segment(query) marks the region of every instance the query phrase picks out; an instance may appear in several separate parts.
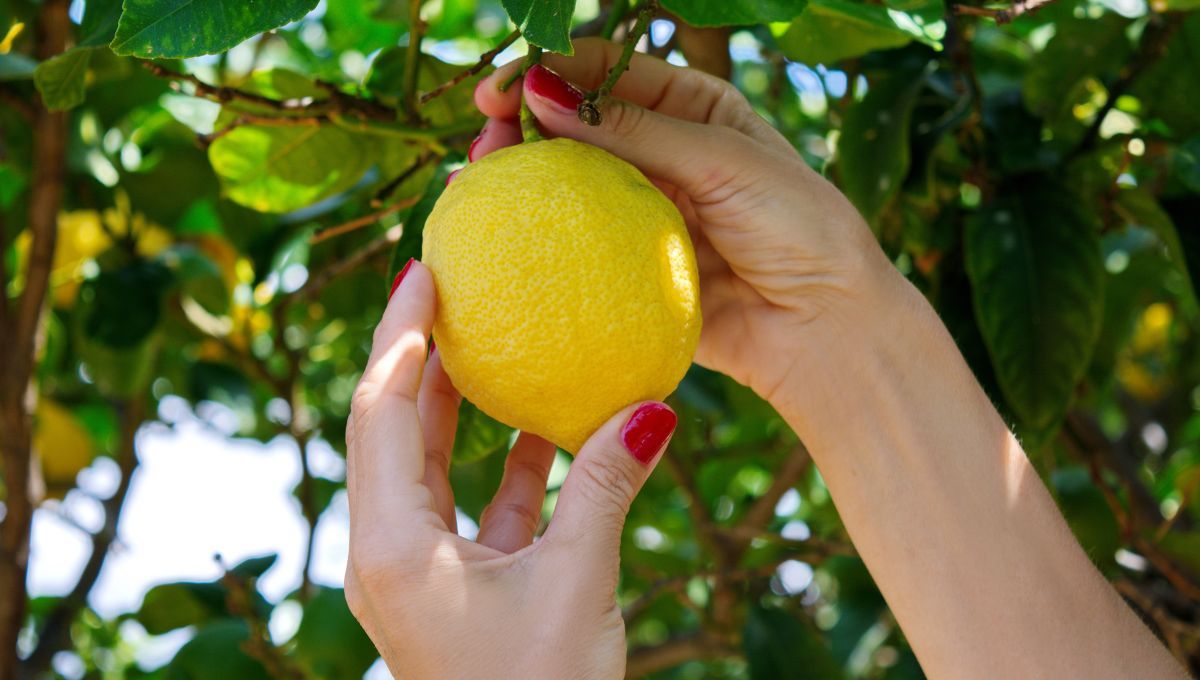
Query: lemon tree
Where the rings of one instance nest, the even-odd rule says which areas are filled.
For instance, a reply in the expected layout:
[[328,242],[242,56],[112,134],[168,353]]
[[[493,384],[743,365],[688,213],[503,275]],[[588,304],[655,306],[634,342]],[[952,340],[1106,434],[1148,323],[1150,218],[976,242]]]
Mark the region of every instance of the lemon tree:
[[[574,37],[602,35],[730,80],[810,165],[837,184],[868,220],[887,256],[935,305],[982,385],[1023,440],[1085,549],[1192,670],[1200,673],[1200,476],[1200,311],[1193,286],[1200,257],[1199,9],[1195,0],[1000,2],[966,0],[516,0],[282,0],[183,2],[176,0],[0,0],[0,661],[0,678],[58,676],[199,678],[358,678],[378,656],[345,607],[339,584],[305,582],[269,601],[255,583],[277,565],[269,554],[232,567],[226,579],[159,584],[131,611],[107,620],[88,605],[111,547],[122,542],[124,497],[138,477],[138,430],[183,407],[232,438],[330,446],[341,454],[348,408],[393,276],[410,256],[423,259],[435,275],[442,310],[433,332],[463,402],[451,472],[462,526],[478,519],[498,481],[517,427],[542,434],[562,447],[543,516],[549,518],[569,455],[611,413],[634,399],[666,398],[680,416],[671,451],[632,507],[622,547],[619,603],[626,613],[630,676],[662,678],[920,678],[919,665],[848,539],[822,480],[779,415],[747,388],[689,363],[703,322],[687,227],[659,192],[623,161],[569,141],[531,142],[468,164],[465,155],[483,120],[472,104],[473,86],[497,64],[541,49],[570,54]],[[95,555],[68,594],[29,597],[25,555],[35,509],[72,521]],[[343,478],[305,465],[290,502],[312,537],[319,522],[337,522]],[[117,480],[95,500],[77,479]]]

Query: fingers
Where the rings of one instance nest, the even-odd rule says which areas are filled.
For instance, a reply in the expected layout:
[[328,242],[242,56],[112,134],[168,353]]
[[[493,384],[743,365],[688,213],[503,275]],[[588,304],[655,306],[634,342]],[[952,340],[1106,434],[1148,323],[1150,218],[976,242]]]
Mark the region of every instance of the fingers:
[[477,542],[505,553],[512,553],[531,544],[539,523],[546,489],[547,478],[557,450],[554,445],[534,435],[521,433],[507,458],[501,484],[491,503],[483,510]]
[[516,145],[522,141],[519,121],[515,119],[490,119],[484,126],[479,135],[471,145],[468,151],[468,161],[473,162],[500,148]]
[[417,404],[423,435],[425,456],[424,483],[432,495],[434,508],[451,532],[456,532],[457,526],[453,492],[448,477],[451,454],[453,449],[461,396],[451,383],[442,365],[440,354],[435,350],[430,353],[425,368],[424,377],[418,395]]
[[417,405],[419,388],[425,361],[425,343],[433,321],[435,300],[433,280],[426,268],[414,261],[406,269],[399,286],[394,292],[375,332],[370,359],[352,399],[351,425],[347,431],[348,461],[347,480],[352,523],[356,515],[393,517],[430,506],[430,496],[420,483],[424,476],[424,451]]
[[578,120],[577,106],[583,96],[581,92],[547,69],[535,65],[525,76],[523,84],[526,100],[541,126],[549,136],[569,137],[603,148],[635,165],[650,177],[668,182],[682,190],[697,204],[718,202],[734,189],[744,188],[761,165],[761,146],[746,136],[729,128],[687,121],[661,114],[620,99],[608,99],[604,105],[602,123],[596,127],[587,125]]
[[[753,136],[771,128],[756,116],[733,87],[721,79],[694,69],[678,67],[646,54],[635,53],[630,61],[629,72],[618,80],[611,95],[665,115],[693,122],[725,125]],[[590,90],[602,83],[611,67],[618,61],[622,48],[620,44],[594,38],[574,41],[575,53],[572,57],[545,53],[541,63],[581,89]],[[483,113],[494,118],[513,118],[518,114],[519,92],[516,85],[501,93],[498,88],[519,66],[519,61],[503,66],[480,83],[475,92],[476,104]]]
[[581,569],[595,569],[585,577],[609,579],[618,562],[621,533],[630,504],[649,476],[675,429],[677,418],[670,408],[660,402],[644,402],[626,408],[613,417],[586,442],[572,464],[560,494],[553,517],[540,545],[565,546],[576,556]]

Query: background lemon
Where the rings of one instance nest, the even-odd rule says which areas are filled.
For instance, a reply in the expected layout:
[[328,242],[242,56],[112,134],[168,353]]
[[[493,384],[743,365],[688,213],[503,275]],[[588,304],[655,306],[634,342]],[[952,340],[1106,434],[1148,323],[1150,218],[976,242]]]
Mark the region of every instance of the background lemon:
[[634,167],[597,147],[559,138],[499,150],[460,172],[431,212],[424,231],[423,261],[433,273],[440,302],[433,334],[450,378],[464,396],[489,415],[513,427],[538,434],[573,454],[608,417],[634,401],[664,398],[678,385],[694,354],[701,326],[696,261],[683,220],[675,206]]
[[54,401],[44,398],[39,400],[35,416],[35,425],[33,435],[33,448],[38,454],[48,497],[61,498],[74,485],[77,474],[91,463],[96,453],[96,447],[92,436],[76,416],[70,410]]

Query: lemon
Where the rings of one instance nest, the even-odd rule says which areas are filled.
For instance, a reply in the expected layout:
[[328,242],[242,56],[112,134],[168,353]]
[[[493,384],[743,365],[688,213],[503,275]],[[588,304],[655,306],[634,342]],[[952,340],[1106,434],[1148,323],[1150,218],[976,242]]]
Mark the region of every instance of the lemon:
[[572,140],[557,139],[523,144],[497,151],[464,169],[447,188],[431,212],[424,230],[423,260],[435,279],[439,305],[432,333],[450,379],[462,395],[496,420],[547,439],[574,454],[595,430],[620,409],[638,400],[663,399],[675,389],[692,361],[701,328],[697,267],[686,227],[676,207],[633,166],[601,149]]
[[56,402],[46,399],[40,399],[36,411],[32,445],[40,460],[44,479],[49,497],[61,498],[75,483],[76,475],[92,462],[96,449],[92,436],[72,411]]

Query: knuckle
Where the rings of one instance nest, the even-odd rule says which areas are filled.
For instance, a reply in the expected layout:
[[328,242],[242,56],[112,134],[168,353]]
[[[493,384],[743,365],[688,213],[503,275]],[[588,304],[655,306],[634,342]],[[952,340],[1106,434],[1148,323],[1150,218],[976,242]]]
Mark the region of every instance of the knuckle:
[[527,530],[531,533],[536,530],[541,518],[539,513],[533,508],[526,505],[514,502],[493,502],[486,507],[481,515],[481,524],[486,524],[496,521],[497,517],[502,517],[509,521],[514,523],[523,530]]
[[603,508],[611,508],[623,519],[625,513],[631,500],[636,493],[637,483],[628,469],[622,466],[607,464],[590,459],[579,461],[576,473],[581,479],[580,493],[595,506]]
[[619,100],[614,100],[604,113],[604,118],[610,132],[614,135],[621,137],[628,137],[636,133],[642,128],[646,112],[641,107]]

